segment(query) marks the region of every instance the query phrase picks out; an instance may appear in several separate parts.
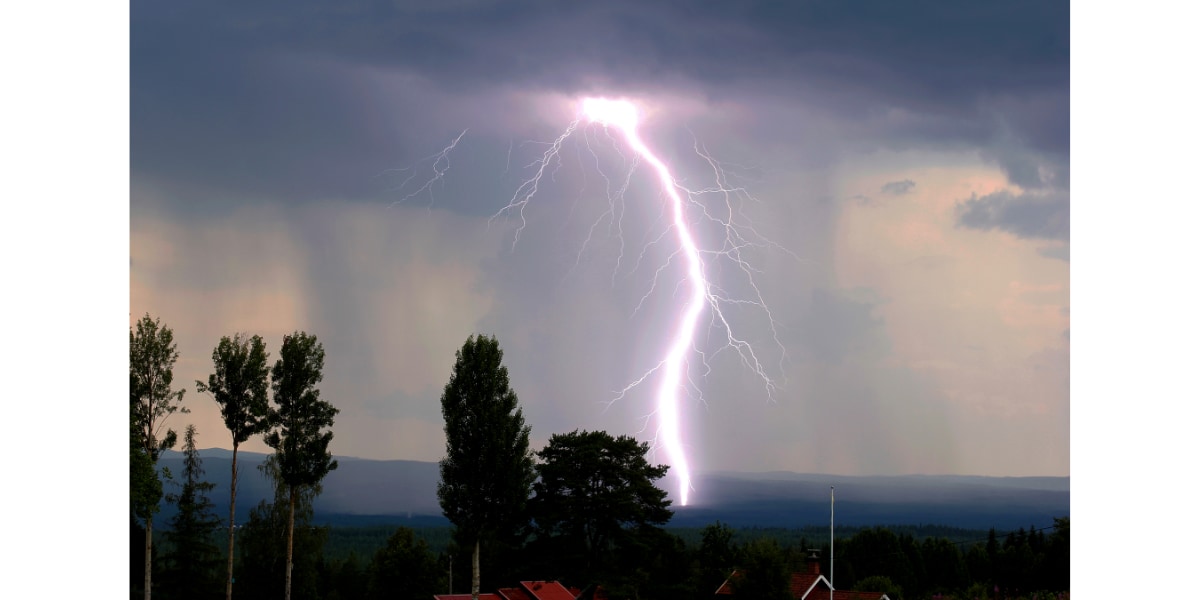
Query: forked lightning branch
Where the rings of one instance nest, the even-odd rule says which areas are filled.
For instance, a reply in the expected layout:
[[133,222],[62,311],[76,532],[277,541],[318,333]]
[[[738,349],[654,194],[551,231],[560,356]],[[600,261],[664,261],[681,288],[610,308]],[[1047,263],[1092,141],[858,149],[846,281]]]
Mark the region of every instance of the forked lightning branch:
[[[649,199],[666,198],[671,232],[678,246],[673,255],[681,255],[687,266],[679,289],[687,289],[682,301],[674,311],[667,347],[662,359],[619,391],[615,399],[626,398],[644,383],[656,386],[654,398],[655,446],[664,449],[677,482],[680,504],[687,505],[692,486],[692,473],[681,424],[682,399],[692,389],[702,398],[699,387],[689,376],[689,364],[696,359],[707,369],[709,355],[731,348],[762,381],[769,398],[777,388],[754,347],[735,332],[723,309],[733,305],[750,305],[764,312],[782,364],[783,352],[774,320],[754,279],[755,269],[742,257],[745,249],[767,247],[782,248],[759,235],[752,227],[734,220],[740,213],[733,200],[748,195],[744,189],[729,186],[721,165],[697,145],[696,152],[712,167],[716,185],[696,191],[682,186],[669,167],[642,139],[639,129],[641,113],[634,101],[587,97],[579,103],[577,116],[532,166],[534,174],[520,185],[510,200],[493,218],[509,215],[519,219],[513,242],[515,246],[526,223],[525,212],[566,141],[582,124],[616,131],[640,162],[652,167],[662,194],[644,194]],[[751,297],[735,297],[709,280],[706,261],[725,261],[744,273]],[[708,220],[724,233],[716,247],[701,248],[692,223],[700,219]],[[723,341],[707,351],[696,346],[697,332],[705,315]],[[700,197],[721,198],[719,210],[701,203]],[[622,186],[618,194],[632,193]],[[655,277],[667,267],[661,265]]]

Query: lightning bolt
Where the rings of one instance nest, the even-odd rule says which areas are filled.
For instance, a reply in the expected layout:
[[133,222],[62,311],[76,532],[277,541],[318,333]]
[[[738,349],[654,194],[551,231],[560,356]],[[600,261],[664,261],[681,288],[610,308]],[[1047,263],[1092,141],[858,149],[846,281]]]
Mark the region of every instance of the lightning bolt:
[[408,193],[399,200],[393,202],[393,206],[405,203],[409,200],[424,193],[428,195],[429,201],[427,208],[431,207],[434,199],[434,185],[443,180],[450,167],[449,156],[451,152],[468,131],[464,129],[441,151],[426,157],[407,167],[401,168],[388,169],[381,173],[380,176],[392,173],[408,173],[407,178],[396,187],[394,191],[402,191],[410,188],[410,183],[422,173],[425,166],[432,172],[422,185],[415,190]]
[[[733,198],[751,197],[744,189],[729,186],[721,165],[697,143],[694,150],[711,166],[716,178],[716,186],[693,191],[681,185],[668,166],[642,140],[638,128],[640,117],[638,107],[630,101],[601,98],[584,98],[579,105],[579,115],[529,166],[534,174],[518,187],[506,206],[492,216],[489,222],[506,215],[514,215],[521,221],[514,232],[514,249],[526,224],[525,210],[545,177],[551,176],[560,163],[559,155],[564,143],[579,127],[581,121],[602,126],[606,132],[615,129],[635,156],[630,172],[615,194],[609,193],[609,217],[616,216],[615,198],[622,198],[638,160],[651,166],[667,200],[670,221],[678,242],[678,248],[668,261],[681,254],[686,264],[686,275],[680,286],[687,286],[686,297],[673,327],[668,349],[661,361],[619,391],[614,402],[655,375],[659,375],[654,415],[657,419],[656,444],[664,448],[678,482],[681,505],[688,505],[692,476],[681,427],[681,395],[700,388],[690,378],[688,358],[690,353],[698,355],[708,373],[708,356],[696,348],[695,340],[701,317],[707,307],[711,325],[725,332],[726,342],[717,352],[731,347],[746,365],[762,379],[769,398],[777,388],[751,344],[737,336],[722,310],[722,305],[749,304],[765,310],[774,340],[780,351],[780,369],[786,356],[775,323],[753,278],[755,271],[742,255],[743,250],[752,247],[771,247],[786,250],[761,236],[752,228],[737,221],[743,217]],[[706,277],[704,255],[730,260],[748,278],[755,298],[739,299],[732,297]],[[689,223],[687,210],[690,206],[724,231],[725,239],[719,249],[701,251]],[[709,194],[723,195],[725,211],[722,215],[711,211],[696,198]],[[654,283],[642,300],[652,294],[666,263],[655,272]],[[597,224],[598,220],[589,231],[589,239]]]

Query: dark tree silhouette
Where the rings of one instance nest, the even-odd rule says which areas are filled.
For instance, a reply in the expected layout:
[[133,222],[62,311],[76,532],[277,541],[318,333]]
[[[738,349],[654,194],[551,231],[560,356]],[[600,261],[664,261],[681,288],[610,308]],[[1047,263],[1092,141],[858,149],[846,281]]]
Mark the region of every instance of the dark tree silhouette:
[[[176,434],[171,428],[163,431],[166,419],[175,412],[188,413],[187,409],[181,405],[185,389],[172,390],[173,368],[179,356],[171,330],[146,314],[130,331],[130,355],[129,370],[131,419],[137,442],[150,464],[153,477],[157,481],[156,465],[161,451],[175,446]],[[158,510],[157,498],[151,503],[146,502],[153,494],[154,484],[139,474],[139,481],[131,481],[131,485],[137,485],[142,490],[136,492],[140,503],[140,518],[145,529],[144,598],[150,600],[152,588],[152,540],[153,516]],[[131,468],[144,469],[145,460],[135,452],[131,454]]]
[[135,519],[146,518],[156,510],[163,494],[162,483],[156,473],[154,463],[150,455],[146,450],[141,439],[139,427],[133,410],[131,411],[130,446],[130,513]]
[[732,541],[734,533],[733,528],[718,521],[707,526],[702,530],[700,546],[696,554],[697,563],[696,586],[699,593],[707,595],[715,592],[722,583],[726,580],[740,560],[740,550]]
[[318,586],[318,566],[329,531],[328,527],[314,527],[311,523],[313,515],[313,499],[322,492],[320,484],[300,489],[295,496],[291,496],[290,488],[283,483],[279,476],[277,455],[270,455],[259,467],[259,472],[272,483],[274,491],[273,501],[262,501],[251,510],[248,520],[238,531],[238,549],[240,558],[235,583],[241,597],[252,598],[280,598],[279,580],[286,578],[288,559],[287,543],[290,531],[293,539],[292,594],[298,600],[317,600],[320,596]]
[[760,600],[789,600],[791,596],[789,589],[789,574],[787,556],[774,538],[761,538],[749,542],[743,550],[742,565],[731,581],[736,597]]
[[438,592],[439,570],[435,557],[424,541],[415,537],[411,529],[401,526],[387,541],[385,546],[376,552],[370,564],[368,592],[367,597],[371,600],[426,600]]
[[665,524],[672,516],[666,493],[653,484],[669,470],[666,465],[652,465],[645,459],[650,446],[627,436],[613,437],[605,432],[576,431],[552,436],[547,446],[536,454],[542,461],[535,467],[538,477],[530,507],[538,537],[563,539],[558,546],[572,553],[584,571],[606,575],[613,575],[614,553],[627,552],[644,528]]
[[503,354],[495,337],[471,336],[456,354],[456,362],[441,399],[446,435],[446,456],[440,463],[439,502],[445,514],[472,547],[472,597],[477,600],[480,586],[479,556],[481,539],[491,536],[506,536],[519,529],[534,476],[532,456],[529,450],[529,428],[525,423],[515,392],[510,388],[507,368],[502,363]]
[[162,589],[172,600],[209,600],[219,596],[221,580],[218,573],[221,561],[220,550],[212,541],[212,537],[220,523],[206,494],[214,488],[213,484],[202,479],[204,472],[195,444],[196,428],[189,424],[184,435],[184,465],[179,493],[167,495],[168,501],[176,504],[178,511],[171,521],[171,530],[165,534],[171,548],[164,558],[166,567]]
[[297,496],[307,490],[314,490],[329,472],[338,467],[327,447],[334,434],[329,430],[338,411],[332,404],[322,400],[316,385],[323,380],[324,350],[316,337],[302,332],[297,332],[284,337],[279,359],[271,370],[274,401],[277,406],[270,414],[269,421],[271,430],[265,438],[266,443],[275,450],[279,479],[288,491],[289,518],[284,600],[291,600],[294,515]]
[[226,586],[226,600],[232,599],[235,535],[235,511],[238,473],[237,456],[239,445],[267,428],[269,415],[267,354],[262,337],[255,335],[247,339],[236,333],[233,338],[222,337],[212,356],[215,371],[209,375],[207,384],[196,380],[197,392],[210,392],[220,407],[223,420],[232,437],[232,453]]

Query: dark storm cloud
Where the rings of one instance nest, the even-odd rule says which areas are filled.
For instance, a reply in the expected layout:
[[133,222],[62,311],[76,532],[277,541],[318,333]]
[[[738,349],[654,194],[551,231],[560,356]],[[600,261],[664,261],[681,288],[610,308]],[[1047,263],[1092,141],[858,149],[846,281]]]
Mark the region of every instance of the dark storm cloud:
[[496,82],[582,85],[598,71],[632,83],[654,81],[667,73],[730,86],[753,80],[786,81],[801,87],[811,84],[793,79],[801,73],[844,82],[842,88],[881,82],[906,96],[944,99],[987,91],[1010,93],[1060,83],[1068,65],[1069,4],[1065,2],[969,3],[942,1],[897,4],[880,0],[869,2],[716,3],[619,1],[598,3],[492,2],[397,2],[177,3],[165,6],[135,1],[132,12],[134,29],[185,30],[216,44],[303,49],[341,57],[349,62],[417,68],[440,80],[471,87]]
[[[131,95],[131,153],[135,170],[165,179],[201,184],[210,182],[251,194],[276,193],[300,200],[363,191],[361,184],[374,175],[368,165],[375,162],[375,174],[381,170],[377,158],[396,154],[400,140],[383,140],[371,135],[345,83],[335,72],[284,64],[264,56],[244,55],[221,48],[203,56],[176,50],[157,51],[134,56],[136,85]],[[178,70],[178,74],[148,72],[155,69]],[[366,168],[353,169],[355,163]]]
[[[421,156],[452,132],[438,118],[440,105],[433,91],[467,98],[503,89],[614,93],[677,89],[715,100],[773,97],[777,103],[813,106],[846,123],[845,135],[881,139],[890,146],[939,141],[984,146],[1004,130],[1019,148],[1002,163],[1017,163],[1025,146],[1064,159],[1069,146],[1069,5],[1065,2],[986,3],[937,2],[653,3],[431,2],[135,3],[131,5],[131,161],[137,175],[297,199],[380,194],[387,188],[371,176]],[[374,88],[361,69],[409,74],[407,98],[396,98]],[[396,114],[410,119],[402,134],[387,122]]]
[[1013,194],[1007,191],[1000,191],[980,197],[974,195],[969,199],[958,203],[955,208],[958,224],[963,227],[988,231],[996,229],[1008,232],[1027,239],[1070,240],[1070,207],[1069,196],[1062,192]]
[[916,185],[912,180],[905,179],[901,181],[894,181],[885,183],[881,188],[881,193],[898,196],[909,193]]

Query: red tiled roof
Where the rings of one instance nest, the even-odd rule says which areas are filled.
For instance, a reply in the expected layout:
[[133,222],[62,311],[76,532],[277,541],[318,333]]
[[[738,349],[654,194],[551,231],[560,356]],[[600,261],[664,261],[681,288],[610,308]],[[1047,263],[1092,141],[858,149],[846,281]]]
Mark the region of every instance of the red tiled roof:
[[510,587],[508,588],[499,588],[498,594],[506,600],[532,600],[532,597],[522,589],[517,587]]
[[562,584],[556,581],[523,581],[519,583],[525,588],[525,590],[537,600],[575,600],[575,596],[568,591]]
[[806,598],[805,594],[812,588],[814,583],[821,582],[815,589],[825,590],[827,594],[829,588],[824,579],[818,574],[807,572],[802,573],[796,572],[791,575],[789,585],[789,589],[792,596],[798,600],[803,600]]
[[732,582],[735,578],[739,578],[742,575],[740,571],[735,569],[725,581],[719,587],[715,593],[718,595],[733,595],[734,592]]
[[[829,586],[826,580],[818,574],[797,572],[792,574],[789,583],[789,589],[791,596],[797,600],[825,600],[829,598]],[[835,590],[832,595],[833,600],[879,600],[885,595],[881,592],[871,592],[851,590]],[[742,574],[736,569],[730,576],[718,589],[714,594],[721,595],[735,595],[731,582]]]
[[608,600],[608,595],[606,590],[602,585],[594,584],[582,590],[573,586],[567,589],[577,600]]
[[[793,573],[790,582],[790,589],[792,596],[798,600],[827,600],[830,596],[828,582],[821,575],[810,573]],[[833,590],[832,600],[879,600],[885,595],[881,592],[875,592],[852,590]],[[803,595],[807,592],[807,596]]]

